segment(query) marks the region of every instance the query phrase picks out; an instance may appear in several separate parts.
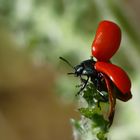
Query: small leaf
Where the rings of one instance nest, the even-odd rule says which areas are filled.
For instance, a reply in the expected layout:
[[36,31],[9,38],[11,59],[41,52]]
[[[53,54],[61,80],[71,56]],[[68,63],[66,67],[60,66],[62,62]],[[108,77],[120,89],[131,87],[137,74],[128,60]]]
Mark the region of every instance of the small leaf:
[[109,121],[105,120],[103,116],[103,115],[98,114],[94,114],[93,119],[94,123],[93,127],[100,127],[101,130],[107,132],[108,132]]
[[71,119],[71,122],[76,130],[81,133],[83,130],[81,126],[80,122],[73,119]]
[[86,100],[90,107],[91,106],[96,104],[96,103],[95,99],[94,101],[96,95],[96,91],[97,92],[93,84],[91,83],[90,82],[87,86],[85,91],[84,92],[83,98]]
[[80,108],[79,110],[81,114],[87,118],[91,119],[92,120],[94,115],[100,112],[101,111],[97,108]]
[[88,105],[93,107],[94,106],[98,106],[99,108],[99,103],[102,102],[108,102],[108,94],[104,91],[102,91],[102,95],[103,95],[102,97],[100,92],[99,94],[99,90],[98,92],[93,83],[89,83],[86,87],[86,90],[82,91],[84,92],[83,97],[86,101],[87,101]]
[[97,134],[97,138],[100,140],[107,140],[106,133],[105,133],[101,131]]

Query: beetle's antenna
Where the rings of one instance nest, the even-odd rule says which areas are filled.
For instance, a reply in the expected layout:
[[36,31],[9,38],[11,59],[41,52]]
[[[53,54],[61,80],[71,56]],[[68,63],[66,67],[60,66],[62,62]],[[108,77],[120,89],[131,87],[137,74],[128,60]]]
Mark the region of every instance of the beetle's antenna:
[[[59,57],[59,58],[68,64],[71,68],[75,69],[69,61],[62,57]],[[69,72],[69,74],[70,74],[70,73]]]
[[74,73],[70,72],[72,73],[66,73],[69,75],[76,74]]

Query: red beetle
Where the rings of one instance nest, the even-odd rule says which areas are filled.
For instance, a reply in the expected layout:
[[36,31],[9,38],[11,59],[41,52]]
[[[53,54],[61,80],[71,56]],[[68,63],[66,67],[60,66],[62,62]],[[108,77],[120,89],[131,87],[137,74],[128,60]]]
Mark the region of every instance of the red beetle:
[[[109,60],[114,54],[118,49],[120,44],[121,38],[121,33],[120,29],[115,23],[108,21],[102,21],[99,25],[95,38],[92,45],[92,53],[93,57],[90,59],[82,61],[79,65],[77,65],[74,67],[65,59],[61,57],[59,58],[61,59],[70,65],[75,71],[71,73],[67,73],[69,74],[73,74],[78,77],[80,77],[82,84],[78,94],[87,86],[89,80],[94,83],[95,86],[99,93],[103,98],[105,102],[109,100],[110,106],[108,117],[111,125],[113,120],[115,110],[116,98],[122,101],[127,101],[132,98],[131,91],[131,82],[126,72],[119,67],[115,65],[110,63]],[[108,92],[109,98],[110,99],[106,99],[102,93],[102,91],[104,91]],[[92,60],[94,56],[98,60],[96,61]],[[87,79],[84,79],[83,76],[87,76]]]

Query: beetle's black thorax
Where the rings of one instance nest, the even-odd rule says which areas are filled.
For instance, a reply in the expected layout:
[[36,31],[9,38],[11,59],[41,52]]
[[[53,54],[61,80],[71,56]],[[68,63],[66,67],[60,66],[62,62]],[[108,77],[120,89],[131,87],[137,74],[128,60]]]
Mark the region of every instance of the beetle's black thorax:
[[104,86],[105,84],[103,79],[104,79],[102,74],[95,69],[94,66],[96,62],[96,61],[93,60],[93,59],[90,59],[83,61],[78,65],[77,65],[74,67],[75,71],[75,76],[80,77],[81,80],[84,81],[82,77],[83,76],[87,76],[94,84],[99,91],[103,91],[102,90],[106,91],[106,87]]
[[83,75],[91,77],[96,77],[97,73],[97,72],[94,68],[94,66],[96,62],[92,59],[88,59],[88,60],[83,61],[78,65],[77,65],[74,67],[75,71],[75,75],[78,76],[82,76]]

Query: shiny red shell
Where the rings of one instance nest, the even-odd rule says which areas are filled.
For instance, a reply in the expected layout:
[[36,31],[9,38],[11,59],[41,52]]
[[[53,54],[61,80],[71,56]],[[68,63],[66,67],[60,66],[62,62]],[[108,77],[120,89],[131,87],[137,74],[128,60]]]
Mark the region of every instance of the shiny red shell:
[[121,31],[118,25],[110,21],[105,21],[107,20],[100,22],[96,32],[95,38],[92,44],[92,55],[99,61],[109,61],[109,60],[115,53],[118,49],[120,45],[121,39]]
[[123,94],[131,94],[130,90],[131,88],[131,82],[128,76],[124,70],[117,66],[113,64],[105,62],[98,62],[98,60],[95,64],[95,66],[94,66],[96,70],[104,74],[109,77],[109,78],[121,92]]

